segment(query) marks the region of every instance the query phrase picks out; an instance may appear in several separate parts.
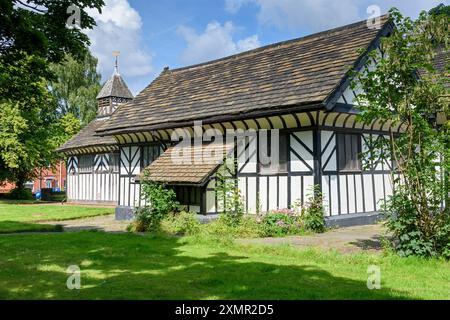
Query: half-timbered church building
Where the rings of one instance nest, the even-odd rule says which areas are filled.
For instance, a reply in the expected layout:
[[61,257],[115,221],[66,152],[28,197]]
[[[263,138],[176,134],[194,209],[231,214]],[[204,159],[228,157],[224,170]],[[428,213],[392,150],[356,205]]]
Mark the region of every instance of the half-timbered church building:
[[[116,204],[117,219],[131,218],[134,208],[141,206],[140,183],[144,169],[148,169],[148,179],[165,184],[175,190],[179,201],[190,210],[206,215],[220,213],[220,202],[215,191],[216,175],[225,168],[235,177],[248,213],[265,212],[274,209],[289,208],[295,201],[304,202],[311,187],[317,184],[324,194],[328,217],[337,220],[348,217],[358,220],[370,218],[378,212],[383,200],[392,193],[390,179],[392,163],[378,162],[367,168],[362,166],[360,156],[369,138],[389,138],[389,133],[400,129],[387,123],[374,122],[370,126],[359,123],[356,118],[355,99],[358,93],[350,87],[349,70],[361,71],[367,60],[364,51],[378,50],[381,37],[388,35],[393,25],[385,15],[381,20],[380,28],[369,28],[365,21],[289,41],[278,43],[210,62],[172,70],[167,68],[149,85],[134,98],[117,71],[107,82],[98,97],[98,117],[59,150],[68,156],[68,200],[75,202]],[[226,134],[227,130],[258,132],[275,129],[280,133],[276,136],[279,155],[277,165],[265,165],[260,158],[261,139],[259,134],[246,136],[238,149],[237,139],[227,140],[209,161],[193,161],[185,164],[175,161],[180,141],[173,141],[174,133],[180,130],[191,133],[192,140],[209,132]],[[211,143],[202,141],[183,148],[184,153],[195,155],[211,152]],[[236,160],[230,169],[224,162],[225,158]],[[200,131],[195,125],[201,122]]]

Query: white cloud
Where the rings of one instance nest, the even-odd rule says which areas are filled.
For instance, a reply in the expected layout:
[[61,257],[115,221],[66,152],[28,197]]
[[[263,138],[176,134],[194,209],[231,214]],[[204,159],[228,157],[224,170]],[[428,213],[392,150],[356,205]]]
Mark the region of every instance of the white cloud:
[[[88,30],[87,33],[91,41],[91,50],[100,62],[98,68],[105,81],[112,73],[114,68],[114,58],[111,53],[117,50],[121,52],[119,60],[119,71],[125,78],[128,83],[130,78],[149,75],[153,71],[152,60],[152,56],[144,44],[141,36],[142,28],[142,21],[138,12],[132,8],[127,0],[105,0],[106,5],[102,10],[102,15],[95,10],[91,10],[89,14],[96,19],[97,25],[93,30]],[[132,78],[131,80],[131,85],[133,91]]]
[[208,24],[204,32],[199,35],[194,29],[184,26],[178,27],[178,32],[186,42],[187,46],[181,55],[181,59],[184,64],[194,64],[227,56],[259,47],[260,43],[257,34],[237,41],[233,40],[233,34],[236,30],[236,28],[232,22],[227,22],[223,25],[214,21]]
[[369,5],[379,5],[382,13],[386,13],[392,6],[399,8],[403,14],[414,17],[422,10],[427,10],[439,4],[442,0],[426,0],[422,1],[398,0],[300,0],[226,0],[225,5],[226,10],[231,13],[235,13],[239,11],[242,6],[250,4],[256,5],[259,9],[258,16],[259,23],[263,25],[274,26],[280,29],[287,29],[306,28],[312,31],[319,31],[347,24],[368,18],[366,10]]
[[225,7],[226,11],[227,11],[234,14],[235,13],[237,13],[241,8],[243,6],[254,1],[255,0],[226,0],[225,3]]
[[[434,7],[443,2],[449,1],[447,0],[424,0],[420,1],[402,0],[374,0],[372,3],[381,7],[383,13],[387,12],[391,7],[396,7],[400,10],[403,15],[408,16],[415,18],[417,17],[419,13],[423,10],[428,10]],[[367,5],[369,4],[369,1],[366,1]]]
[[302,27],[308,28],[312,31],[317,31],[322,30],[340,25],[344,25],[359,19],[358,10],[358,0],[339,0],[341,1],[320,0],[226,0],[226,9],[232,13],[236,12],[244,5],[252,3],[259,7],[258,19],[261,25],[275,26],[281,29],[292,29]]

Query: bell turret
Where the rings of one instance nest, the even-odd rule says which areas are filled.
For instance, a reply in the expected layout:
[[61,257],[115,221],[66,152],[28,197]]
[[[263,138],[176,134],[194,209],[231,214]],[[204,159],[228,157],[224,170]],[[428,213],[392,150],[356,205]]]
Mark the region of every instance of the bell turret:
[[120,76],[118,68],[118,57],[120,53],[116,51],[112,53],[115,57],[115,65],[114,72],[112,76],[104,85],[97,97],[98,105],[97,118],[110,117],[118,107],[120,105],[127,102],[132,100],[133,96],[131,92],[122,77]]

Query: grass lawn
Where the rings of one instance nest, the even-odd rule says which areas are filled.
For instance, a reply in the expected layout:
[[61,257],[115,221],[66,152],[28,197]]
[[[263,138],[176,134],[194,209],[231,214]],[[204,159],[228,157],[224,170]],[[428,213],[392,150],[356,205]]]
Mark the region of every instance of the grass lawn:
[[[340,299],[450,299],[450,263],[442,261],[379,255],[343,255],[338,253],[282,247],[266,247],[251,245],[222,244],[212,239],[200,240],[193,238],[166,238],[125,234],[109,234],[98,232],[82,232],[57,234],[0,236],[0,299]],[[367,279],[367,267],[374,264],[381,268],[382,290],[368,290],[366,285]],[[78,265],[81,269],[81,290],[67,290],[66,283],[68,276],[66,269],[72,265]]]
[[23,232],[59,232],[63,231],[62,226],[55,225],[51,225],[32,223],[21,222],[9,221],[0,221],[0,234],[20,233]]
[[56,203],[39,203],[35,201],[22,201],[0,200],[0,234],[5,233],[36,232],[57,232],[63,229],[59,226],[40,224],[35,222],[50,221],[60,221],[77,219],[112,214],[115,210],[111,208],[80,206]]
[[81,206],[56,203],[46,203],[42,204],[34,202],[22,201],[14,201],[0,200],[0,221],[30,222],[49,221],[59,221],[76,219],[95,216],[112,214],[115,210],[112,208]]

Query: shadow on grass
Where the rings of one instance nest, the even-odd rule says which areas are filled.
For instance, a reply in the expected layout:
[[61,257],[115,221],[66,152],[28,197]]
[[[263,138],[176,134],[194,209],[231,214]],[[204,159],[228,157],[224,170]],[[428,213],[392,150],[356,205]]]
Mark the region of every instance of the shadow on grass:
[[60,225],[49,225],[43,224],[31,223],[12,221],[0,221],[0,234],[26,233],[27,232],[62,232],[64,228]]
[[[369,291],[366,286],[366,266],[360,266],[361,273],[354,276],[362,281],[337,276],[314,264],[314,255],[305,254],[293,260],[289,256],[255,252],[249,253],[235,248],[219,246],[215,244],[191,244],[182,239],[172,238],[156,238],[127,234],[107,234],[96,232],[83,232],[70,234],[0,237],[0,299],[399,299],[412,298],[400,292],[386,288],[381,290]],[[81,290],[68,290],[66,286],[68,275],[66,271],[69,265],[78,265],[81,269]],[[328,265],[328,270],[334,270]],[[340,266],[341,270],[346,266]]]

